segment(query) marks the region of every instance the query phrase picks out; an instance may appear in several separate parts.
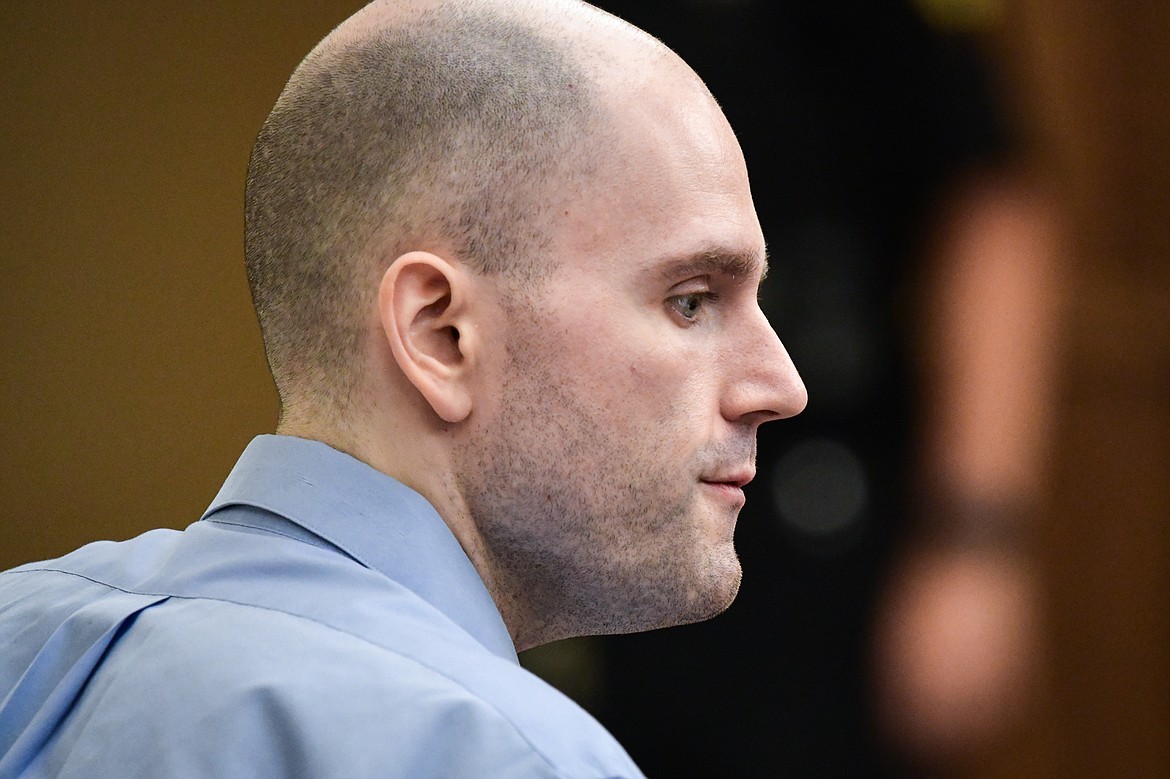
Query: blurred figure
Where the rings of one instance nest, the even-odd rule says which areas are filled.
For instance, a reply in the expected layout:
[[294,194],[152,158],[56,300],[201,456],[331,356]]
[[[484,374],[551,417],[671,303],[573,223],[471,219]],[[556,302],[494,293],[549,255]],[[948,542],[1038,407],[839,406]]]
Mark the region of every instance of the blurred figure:
[[942,210],[929,249],[918,343],[923,387],[919,527],[890,582],[877,622],[875,666],[880,708],[888,738],[915,762],[938,769],[962,764],[992,747],[1017,724],[1034,691],[1040,658],[1037,584],[1029,541],[1034,510],[1041,493],[1052,409],[1060,293],[1057,224],[1051,200],[1025,174],[1002,171],[974,175],[960,184]]

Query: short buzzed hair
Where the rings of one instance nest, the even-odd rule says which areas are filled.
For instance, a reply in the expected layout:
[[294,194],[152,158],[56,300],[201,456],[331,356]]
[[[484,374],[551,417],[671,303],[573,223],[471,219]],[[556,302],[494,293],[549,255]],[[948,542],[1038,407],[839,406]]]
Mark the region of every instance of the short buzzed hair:
[[349,405],[360,374],[363,323],[376,299],[377,279],[394,258],[411,249],[445,246],[474,271],[530,278],[545,271],[540,250],[548,244],[554,195],[585,174],[587,125],[596,121],[597,97],[571,47],[517,15],[469,3],[431,9],[398,26],[384,26],[350,40],[326,39],[298,66],[260,132],[249,163],[245,199],[245,249],[247,273],[269,363],[284,407],[303,399],[343,409]]

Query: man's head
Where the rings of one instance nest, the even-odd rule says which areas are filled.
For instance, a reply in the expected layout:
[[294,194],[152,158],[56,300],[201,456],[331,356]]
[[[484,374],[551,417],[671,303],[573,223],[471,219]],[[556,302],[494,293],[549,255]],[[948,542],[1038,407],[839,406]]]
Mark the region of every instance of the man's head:
[[557,186],[571,186],[589,165],[587,139],[597,113],[582,63],[560,44],[551,20],[527,19],[520,8],[500,8],[491,3],[375,2],[333,32],[297,68],[260,133],[250,162],[246,200],[246,264],[271,366],[285,412],[338,413],[352,405],[362,377],[363,315],[387,261],[410,249],[441,247],[475,270],[525,276],[547,264],[536,256],[547,239],[550,202]]
[[662,44],[596,9],[574,2],[375,2],[332,33],[298,69],[261,134],[249,172],[247,263],[268,352],[284,405],[282,431],[325,439],[401,479],[431,500],[480,570],[520,648],[569,635],[644,629],[709,617],[727,607],[739,586],[739,567],[731,540],[744,482],[752,477],[756,426],[801,410],[805,388],[755,301],[766,258],[741,153],[723,115],[698,78]]

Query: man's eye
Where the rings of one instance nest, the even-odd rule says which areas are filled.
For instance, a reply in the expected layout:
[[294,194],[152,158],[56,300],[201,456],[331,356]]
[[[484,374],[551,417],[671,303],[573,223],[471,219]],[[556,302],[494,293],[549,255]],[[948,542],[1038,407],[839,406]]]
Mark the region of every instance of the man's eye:
[[708,291],[675,296],[669,299],[669,304],[686,322],[697,322],[702,315],[704,307],[716,298],[715,293]]

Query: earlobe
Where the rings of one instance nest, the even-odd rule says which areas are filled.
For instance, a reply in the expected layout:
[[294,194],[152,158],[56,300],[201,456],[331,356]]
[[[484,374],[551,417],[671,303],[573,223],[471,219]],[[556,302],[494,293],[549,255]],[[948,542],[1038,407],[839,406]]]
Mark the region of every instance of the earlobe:
[[471,412],[471,395],[468,385],[468,339],[465,335],[468,297],[466,270],[430,252],[413,251],[398,257],[384,273],[379,290],[379,310],[383,331],[395,360],[407,379],[425,399],[437,415],[447,423],[456,423],[465,419]]

